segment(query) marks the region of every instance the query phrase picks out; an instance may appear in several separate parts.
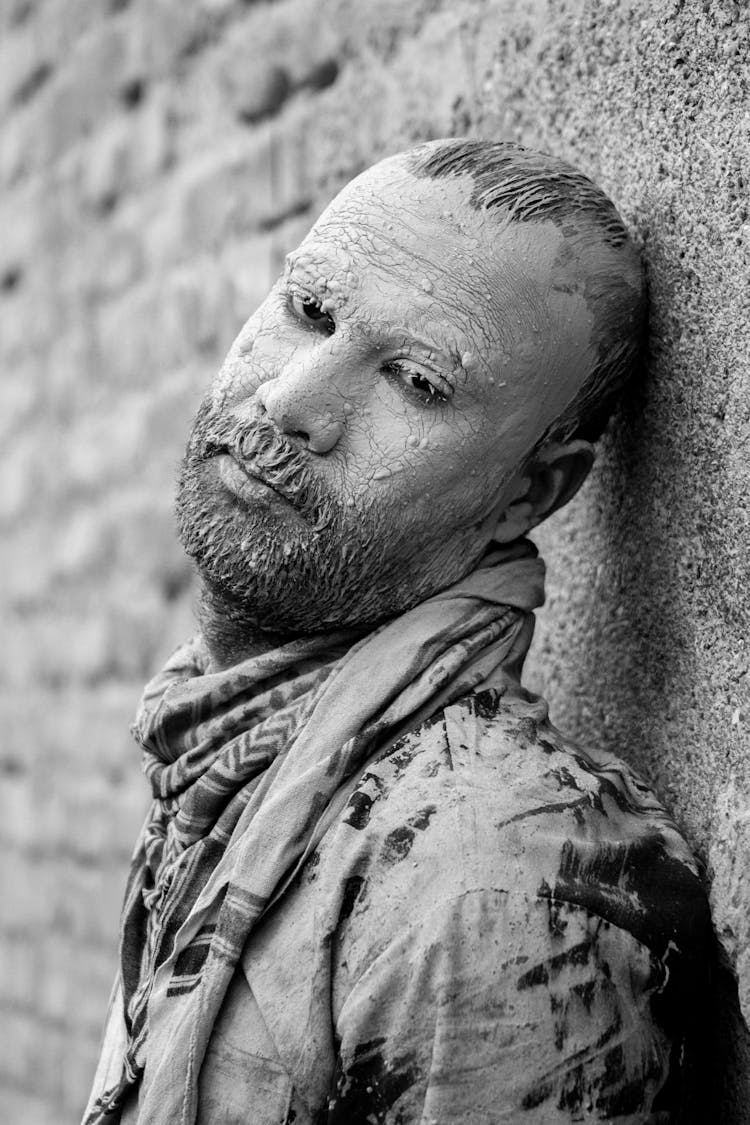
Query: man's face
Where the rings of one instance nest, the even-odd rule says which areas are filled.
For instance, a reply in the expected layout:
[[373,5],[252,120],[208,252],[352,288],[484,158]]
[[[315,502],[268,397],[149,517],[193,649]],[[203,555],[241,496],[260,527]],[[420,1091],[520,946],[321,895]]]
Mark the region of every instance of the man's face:
[[178,498],[179,534],[208,582],[228,595],[252,625],[276,632],[306,632],[378,622],[422,600],[470,571],[483,553],[507,504],[520,492],[522,464],[544,429],[570,401],[591,366],[591,317],[571,275],[562,234],[554,224],[510,224],[467,207],[470,182],[416,179],[393,159],[362,175],[335,200],[288,262],[283,276],[239,335],[197,417],[182,470]]

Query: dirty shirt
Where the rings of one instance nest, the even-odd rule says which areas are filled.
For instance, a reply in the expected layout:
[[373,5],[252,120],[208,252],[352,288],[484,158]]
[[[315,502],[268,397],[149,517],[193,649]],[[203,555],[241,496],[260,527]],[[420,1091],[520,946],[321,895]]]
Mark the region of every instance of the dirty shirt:
[[122,958],[86,1122],[290,1125],[545,1123],[595,1121],[656,1125],[697,1120],[709,925],[704,892],[688,848],[656,798],[622,761],[569,743],[550,723],[545,702],[521,688],[518,675],[531,635],[531,609],[540,602],[541,564],[527,544],[491,555],[475,575],[365,638],[327,638],[324,658],[314,644],[211,673],[199,641],[180,650],[147,690],[137,727],[156,800],[137,849],[123,913]]

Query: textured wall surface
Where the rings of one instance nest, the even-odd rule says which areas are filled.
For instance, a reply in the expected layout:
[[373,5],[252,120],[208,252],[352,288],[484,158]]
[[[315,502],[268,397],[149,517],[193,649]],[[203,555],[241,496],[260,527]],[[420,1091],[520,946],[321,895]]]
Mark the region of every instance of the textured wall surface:
[[725,967],[717,983],[717,1033],[725,1080],[717,1089],[717,1122],[745,1123],[750,1102],[746,1017],[750,1018],[750,718],[748,464],[750,437],[748,9],[729,0],[593,3],[574,0],[336,0],[108,0],[6,0],[0,11],[0,355],[0,523],[3,539],[0,789],[0,1020],[0,1121],[30,1125],[74,1123],[87,1093],[114,963],[118,908],[129,854],[147,799],[127,729],[142,682],[191,627],[191,576],[174,539],[170,512],[174,469],[197,397],[240,324],[263,296],[286,253],[339,184],[374,160],[415,140],[459,132],[517,140],[569,157],[608,189],[643,243],[652,286],[652,338],[649,371],[613,428],[594,475],[574,504],[538,535],[550,568],[549,601],[541,619],[528,678],[547,692],[558,726],[622,753],[653,781],[708,866]]

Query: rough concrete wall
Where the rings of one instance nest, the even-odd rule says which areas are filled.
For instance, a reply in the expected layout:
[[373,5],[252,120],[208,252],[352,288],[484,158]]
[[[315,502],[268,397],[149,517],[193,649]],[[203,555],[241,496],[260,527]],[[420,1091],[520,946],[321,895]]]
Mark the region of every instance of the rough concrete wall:
[[[545,687],[559,726],[629,757],[653,780],[713,872],[715,916],[746,1016],[750,1015],[750,767],[747,762],[748,694],[748,331],[748,12],[728,0],[598,3],[534,0],[277,0],[276,4],[221,0],[7,0],[0,15],[0,267],[2,615],[0,794],[0,973],[2,1121],[75,1122],[89,1085],[115,954],[117,912],[130,848],[147,800],[126,730],[143,680],[190,629],[191,578],[173,538],[170,511],[174,468],[197,397],[234,333],[265,292],[287,251],[340,183],[381,155],[423,138],[465,132],[517,140],[568,156],[608,189],[644,243],[653,299],[651,360],[646,378],[613,429],[594,477],[574,504],[538,535],[550,565],[550,600],[541,618],[529,679]],[[740,1125],[750,1104],[747,1040],[728,971],[721,980],[721,1049],[729,1076],[715,1119]]]

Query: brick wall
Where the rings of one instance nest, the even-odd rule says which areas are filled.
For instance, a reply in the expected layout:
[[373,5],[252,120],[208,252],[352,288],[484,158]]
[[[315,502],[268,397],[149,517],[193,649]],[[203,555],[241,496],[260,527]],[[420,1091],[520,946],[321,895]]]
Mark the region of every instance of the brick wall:
[[[750,893],[743,883],[748,844],[748,663],[742,648],[748,625],[748,256],[746,79],[749,15],[730,0],[608,4],[558,0],[275,0],[6,0],[0,12],[0,342],[1,526],[3,538],[0,794],[0,1011],[0,1120],[27,1125],[75,1122],[89,1086],[114,963],[118,909],[129,853],[147,801],[128,727],[141,684],[191,628],[191,577],[172,534],[171,497],[175,466],[197,398],[239,326],[263,296],[284,255],[340,184],[379,156],[424,138],[462,132],[521,140],[573,159],[610,190],[644,242],[653,292],[653,361],[646,389],[616,425],[596,475],[579,500],[539,537],[551,562],[550,606],[543,617],[530,676],[547,689],[560,725],[627,755],[653,778],[714,872],[716,916],[746,1011],[750,1010]],[[745,1078],[743,1027],[731,987],[723,1030],[732,1071],[724,1120],[739,1125]]]

